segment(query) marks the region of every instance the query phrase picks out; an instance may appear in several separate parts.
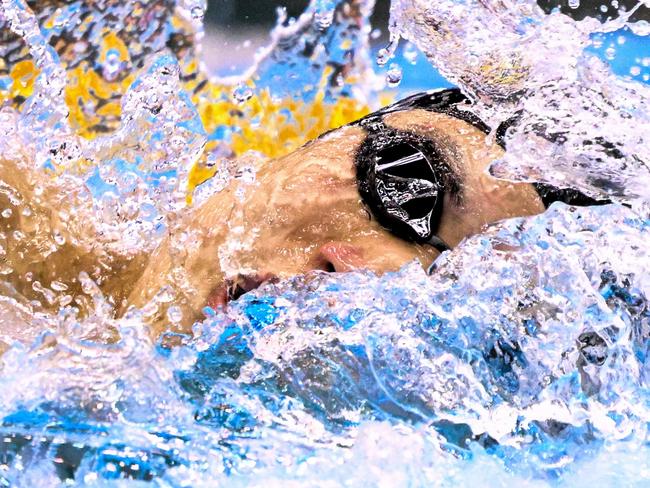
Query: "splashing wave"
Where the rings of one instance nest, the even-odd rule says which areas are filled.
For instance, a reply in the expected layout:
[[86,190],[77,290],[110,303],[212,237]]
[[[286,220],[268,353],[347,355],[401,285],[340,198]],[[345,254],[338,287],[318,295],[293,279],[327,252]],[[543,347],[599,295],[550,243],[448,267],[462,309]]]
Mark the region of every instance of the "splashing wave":
[[[641,38],[649,35],[637,9],[602,22],[590,18],[577,22],[558,11],[547,14],[535,2],[435,2],[393,0],[391,10],[392,45],[379,56],[385,65],[401,36],[412,41],[450,79],[475,100],[479,116],[503,128],[508,154],[491,168],[498,176],[571,186],[615,202],[608,206],[578,209],[557,203],[541,216],[499,222],[441,257],[428,275],[416,264],[382,277],[360,272],[341,274],[315,273],[259,288],[195,326],[195,337],[178,337],[179,346],[169,349],[151,342],[143,326],[147,308],[117,319],[92,274],[80,276],[78,303],[87,317],[71,308],[71,292],[62,281],[29,281],[21,291],[2,283],[0,302],[2,333],[2,484],[57,483],[101,484],[116,479],[149,480],[163,486],[286,484],[290,481],[316,485],[441,485],[471,482],[578,485],[647,483],[648,368],[650,259],[647,181],[648,85],[616,75],[590,50],[607,35],[628,28]],[[313,1],[303,16],[292,22],[280,19],[270,46],[240,79],[212,79],[199,64],[203,2],[176,1],[81,2],[2,0],[0,74],[2,153],[36,169],[40,193],[65,186],[76,214],[63,216],[72,225],[87,225],[124,255],[154,249],[164,232],[171,232],[193,193],[200,200],[232,177],[225,161],[248,150],[273,158],[325,130],[360,116],[381,96],[369,63],[367,34],[373,1]],[[26,254],[38,263],[66,245],[65,235],[42,236],[36,222],[30,235],[2,235],[3,277],[18,272]],[[13,187],[2,185],[0,193],[11,212],[2,218],[30,218],[29,205]],[[39,301],[58,306],[58,314],[42,312]],[[168,302],[163,289],[156,300]]]

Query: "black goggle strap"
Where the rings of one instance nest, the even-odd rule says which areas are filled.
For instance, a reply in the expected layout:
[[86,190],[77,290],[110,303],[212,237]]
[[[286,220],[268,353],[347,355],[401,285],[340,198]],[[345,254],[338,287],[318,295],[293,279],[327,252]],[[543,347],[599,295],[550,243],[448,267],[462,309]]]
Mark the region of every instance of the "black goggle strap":
[[[401,131],[387,127],[383,121],[383,116],[390,111],[381,111],[357,122],[369,134],[363,145],[372,145],[372,161],[357,166],[359,175],[359,188],[362,197],[380,223],[399,236],[422,243],[428,244],[441,252],[451,249],[442,239],[434,234],[438,223],[433,221],[437,213],[441,212],[443,185],[426,153],[430,152],[423,148],[431,145],[426,139],[409,132]],[[410,214],[404,206],[416,200],[420,203],[427,200],[431,203],[431,208],[423,213],[420,207],[417,215]]]
[[433,234],[427,243],[428,244],[432,246],[432,247],[442,253],[442,252],[450,250],[452,248],[439,237]]

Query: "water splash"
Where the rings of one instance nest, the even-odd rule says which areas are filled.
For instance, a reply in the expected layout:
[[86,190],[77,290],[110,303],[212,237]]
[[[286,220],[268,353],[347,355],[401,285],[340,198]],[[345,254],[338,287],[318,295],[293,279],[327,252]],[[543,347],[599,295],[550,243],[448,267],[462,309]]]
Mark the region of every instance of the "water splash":
[[29,51],[38,74],[33,83],[31,96],[26,100],[17,123],[17,134],[23,141],[24,146],[34,148],[32,159],[36,165],[55,164],[66,160],[78,158],[80,151],[79,145],[72,135],[71,129],[67,121],[68,110],[64,102],[63,94],[66,84],[65,72],[60,64],[58,55],[43,36],[37,21],[23,0],[5,1],[1,2],[3,7],[0,22],[7,25],[9,31],[23,40]]
[[[126,266],[119,258],[153,250],[165,233],[173,233],[187,206],[186,190],[209,178],[194,195],[199,202],[237,177],[242,191],[254,191],[254,171],[228,159],[255,148],[252,158],[276,155],[364,111],[353,100],[377,98],[366,37],[372,1],[314,1],[298,20],[280,19],[268,47],[246,75],[235,80],[212,80],[198,64],[204,2],[128,1],[94,12],[98,22],[88,23],[89,2],[4,1],[0,12],[2,101],[0,125],[9,136],[0,142],[3,164],[34,172],[32,201],[23,187],[0,186],[2,226],[24,217],[29,233],[0,235],[2,336],[2,484],[103,484],[111,480],[151,480],[161,485],[252,484],[445,485],[472,482],[585,485],[647,483],[648,365],[649,223],[641,200],[647,200],[647,86],[615,75],[592,53],[601,38],[624,27],[647,37],[647,24],[624,13],[616,19],[574,21],[558,12],[547,15],[534,2],[428,2],[395,0],[392,5],[392,42],[378,60],[384,65],[395,52],[399,36],[409,39],[476,101],[478,113],[495,126],[510,119],[504,136],[509,152],[491,170],[502,176],[567,185],[633,205],[578,209],[557,204],[541,216],[498,223],[439,258],[429,276],[415,263],[389,275],[315,273],[265,286],[232,303],[227,314],[214,314],[196,324],[194,338],[178,336],[173,350],[152,343],[143,325],[154,306],[114,319],[116,306],[100,292],[107,273],[88,264],[88,274],[43,279],[34,269],[69,243],[72,233],[43,234],[34,212],[44,192],[69,191],[55,199],[60,220],[85,231],[89,252],[106,270]],[[222,250],[224,266],[246,242],[235,240]],[[169,305],[175,297],[162,289],[155,300]],[[168,307],[169,321],[178,320],[178,308]],[[10,141],[23,141],[18,156]],[[107,249],[91,247],[99,236]],[[388,70],[396,83],[400,67]],[[190,236],[177,235],[180,249]],[[24,287],[10,285],[15,274]]]
[[540,181],[563,187],[575,187],[597,198],[613,198],[625,202],[648,197],[648,124],[647,100],[650,93],[647,85],[618,78],[588,49],[592,44],[594,35],[618,31],[644,22],[630,20],[641,4],[615,18],[602,22],[589,17],[578,22],[557,11],[547,15],[534,1],[514,2],[439,2],[434,5],[418,0],[393,1],[391,8],[393,37],[401,36],[415,43],[448,78],[459,85],[477,103],[475,111],[493,127],[506,129],[504,140],[508,150],[504,158],[493,165],[492,172],[497,176],[525,181]]

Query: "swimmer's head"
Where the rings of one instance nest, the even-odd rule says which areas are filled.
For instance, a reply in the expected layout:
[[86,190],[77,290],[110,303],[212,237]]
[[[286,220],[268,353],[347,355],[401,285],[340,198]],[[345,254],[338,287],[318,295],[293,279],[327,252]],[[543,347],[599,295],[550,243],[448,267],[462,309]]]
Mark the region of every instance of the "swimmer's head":
[[156,334],[168,329],[187,331],[192,322],[201,318],[204,307],[219,308],[239,293],[248,291],[266,280],[280,279],[315,270],[343,272],[364,268],[379,273],[395,270],[415,259],[428,268],[443,249],[455,247],[462,239],[480,231],[484,225],[506,218],[536,214],[544,210],[544,204],[532,185],[499,181],[488,174],[487,166],[504,153],[499,145],[486,138],[485,127],[457,106],[466,102],[457,91],[451,90],[413,97],[325,135],[286,156],[259,164],[252,185],[235,181],[194,210],[179,245],[178,237],[169,238],[156,252],[130,298],[130,304],[144,306],[164,287],[173,290],[184,317],[173,325],[162,308],[154,321]]

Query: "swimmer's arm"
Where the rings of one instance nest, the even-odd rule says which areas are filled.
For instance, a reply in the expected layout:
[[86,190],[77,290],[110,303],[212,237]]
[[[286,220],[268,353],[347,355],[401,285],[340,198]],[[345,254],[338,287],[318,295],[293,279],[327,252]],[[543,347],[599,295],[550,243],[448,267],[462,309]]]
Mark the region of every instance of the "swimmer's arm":
[[[225,279],[220,256],[220,250],[226,239],[228,228],[224,223],[230,221],[234,208],[241,204],[234,187],[227,187],[187,213],[182,227],[183,231],[175,234],[187,236],[182,246],[175,242],[174,234],[167,236],[154,252],[122,309],[122,314],[130,307],[148,309],[146,320],[150,327],[152,337],[156,338],[166,331],[191,335],[193,322],[204,318],[202,310],[209,304],[211,295],[219,294]],[[171,305],[176,309],[175,315],[180,316],[180,320],[173,322],[169,320],[168,309]],[[164,295],[173,294],[173,298],[160,301],[155,298],[164,289]]]
[[123,256],[109,250],[101,241],[96,230],[90,208],[82,189],[55,184],[50,176],[29,167],[26,158],[0,158],[0,278],[17,298],[24,302],[40,303],[44,309],[54,310],[67,303],[79,306],[89,305],[88,300],[80,299],[82,295],[79,274],[84,272],[99,284],[104,294],[109,296],[117,304],[128,295],[131,283],[136,282],[138,270],[143,267],[143,256]]

